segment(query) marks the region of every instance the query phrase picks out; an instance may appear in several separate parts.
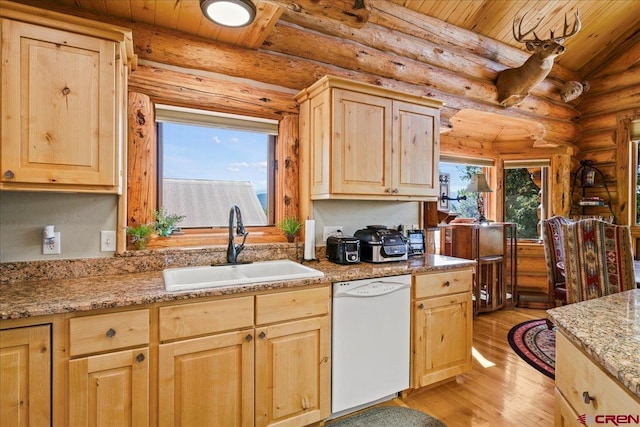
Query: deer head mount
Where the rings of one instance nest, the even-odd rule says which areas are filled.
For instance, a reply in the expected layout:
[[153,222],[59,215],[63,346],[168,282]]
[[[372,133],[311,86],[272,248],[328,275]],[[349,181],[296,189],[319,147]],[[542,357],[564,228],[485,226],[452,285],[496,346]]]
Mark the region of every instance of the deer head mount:
[[[576,9],[574,22],[570,32],[566,14],[564,21],[563,35],[559,37],[554,37],[554,31],[550,30],[550,38],[542,40],[534,32],[542,20],[528,31],[522,34],[522,23],[527,13],[519,20],[515,18],[513,24],[513,35],[516,40],[526,44],[527,50],[534,52],[520,67],[503,70],[498,75],[496,82],[498,93],[498,102],[504,107],[510,107],[518,104],[524,100],[534,86],[545,79],[553,65],[555,57],[563,53],[566,49],[563,45],[563,41],[579,32],[582,26]],[[533,34],[534,38],[525,39],[529,34]]]

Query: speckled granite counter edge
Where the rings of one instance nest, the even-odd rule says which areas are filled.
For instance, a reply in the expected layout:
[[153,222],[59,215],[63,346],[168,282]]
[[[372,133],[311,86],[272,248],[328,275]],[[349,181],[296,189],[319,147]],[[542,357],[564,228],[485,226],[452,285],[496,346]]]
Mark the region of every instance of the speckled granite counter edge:
[[576,345],[586,353],[604,370],[615,378],[633,394],[640,398],[640,288],[592,300],[551,309],[547,311],[547,317]]
[[206,297],[232,295],[278,289],[296,288],[324,283],[434,271],[451,269],[476,265],[473,261],[436,255],[427,255],[403,261],[378,264],[363,263],[348,265],[338,265],[325,260],[307,264],[325,273],[324,278],[258,283],[240,286],[211,288],[194,291],[176,292],[165,292],[161,269],[147,272],[126,274],[101,274],[73,278],[37,280],[0,284],[0,320],[4,320],[100,309],[121,307]]

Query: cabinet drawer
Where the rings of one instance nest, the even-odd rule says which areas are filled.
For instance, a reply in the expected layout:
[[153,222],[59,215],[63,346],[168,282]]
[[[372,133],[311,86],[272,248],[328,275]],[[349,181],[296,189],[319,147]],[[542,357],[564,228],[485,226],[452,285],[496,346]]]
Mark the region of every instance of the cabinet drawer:
[[[564,397],[578,414],[594,415],[603,414],[628,414],[630,409],[640,407],[640,399],[634,396],[621,384],[616,381],[595,364],[577,347],[573,344],[561,333],[556,333],[556,386]],[[583,395],[586,391],[593,400],[585,404]]]
[[330,305],[330,287],[326,287],[284,292],[257,296],[256,309],[256,324],[263,324],[328,314]]
[[413,279],[414,280],[415,298],[419,298],[444,295],[465,292],[470,292],[472,288],[472,274],[471,270],[455,270],[451,271],[436,273],[428,273],[415,275]]
[[90,353],[107,351],[149,343],[149,310],[140,310],[74,318],[70,319],[70,357]]
[[254,305],[252,296],[211,301],[163,307],[159,309],[160,323],[160,340],[163,341],[219,332],[253,326]]

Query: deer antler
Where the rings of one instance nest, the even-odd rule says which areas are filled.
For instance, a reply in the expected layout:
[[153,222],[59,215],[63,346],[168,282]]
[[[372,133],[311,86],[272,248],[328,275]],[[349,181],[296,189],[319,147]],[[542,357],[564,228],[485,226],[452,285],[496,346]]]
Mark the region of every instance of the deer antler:
[[[513,24],[513,35],[516,41],[525,43],[530,42],[537,42],[541,41],[534,31],[535,31],[540,24],[542,20],[538,20],[534,27],[522,34],[522,24],[528,12],[527,11],[519,21],[515,17]],[[579,18],[579,11],[576,9],[575,16],[575,20],[571,32],[567,34],[567,31],[570,26],[567,21],[567,17],[565,13],[563,35],[560,37],[554,37],[554,31],[550,29],[550,40],[555,40],[556,42],[561,44],[564,40],[576,34],[581,28],[581,22]],[[527,39],[523,38],[532,33],[533,33],[534,39]]]
[[[523,16],[518,23],[518,18],[514,18],[512,30],[513,31],[513,35],[516,41],[525,43],[529,42],[540,41],[540,40],[534,32],[542,21],[540,19],[534,27],[522,34],[522,24],[528,12],[523,15]],[[529,33],[533,33],[535,39],[524,39]],[[516,25],[517,29],[518,34],[516,34]]]
[[579,10],[576,10],[575,15],[575,20],[571,32],[567,35],[567,30],[569,29],[569,25],[567,22],[567,17],[565,13],[563,33],[562,37],[554,38],[554,33],[555,32],[551,31],[551,36],[550,38],[555,40],[556,42],[561,43],[566,39],[574,35],[581,30],[581,22],[579,18]]

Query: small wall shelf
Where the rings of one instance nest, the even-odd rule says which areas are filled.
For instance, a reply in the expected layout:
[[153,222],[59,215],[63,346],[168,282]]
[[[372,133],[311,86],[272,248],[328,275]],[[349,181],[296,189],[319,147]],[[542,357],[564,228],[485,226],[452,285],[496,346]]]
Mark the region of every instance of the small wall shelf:
[[571,190],[571,207],[570,214],[573,219],[591,218],[596,217],[615,224],[615,216],[612,209],[611,202],[611,195],[608,188],[604,174],[597,168],[593,166],[593,162],[589,160],[582,160],[578,169],[572,174],[573,178]]

